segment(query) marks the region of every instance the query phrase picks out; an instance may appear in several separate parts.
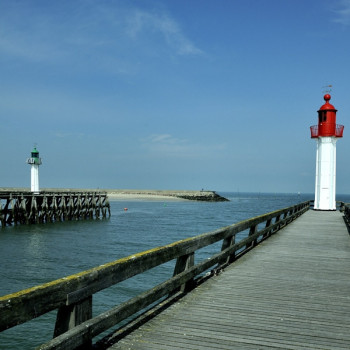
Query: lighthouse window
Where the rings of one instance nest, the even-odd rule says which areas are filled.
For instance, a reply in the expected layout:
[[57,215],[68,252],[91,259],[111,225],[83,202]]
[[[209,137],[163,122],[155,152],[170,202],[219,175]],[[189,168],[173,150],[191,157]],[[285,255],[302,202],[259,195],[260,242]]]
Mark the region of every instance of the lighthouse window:
[[326,113],[325,111],[321,111],[320,113],[319,111],[319,123],[325,122],[327,120]]

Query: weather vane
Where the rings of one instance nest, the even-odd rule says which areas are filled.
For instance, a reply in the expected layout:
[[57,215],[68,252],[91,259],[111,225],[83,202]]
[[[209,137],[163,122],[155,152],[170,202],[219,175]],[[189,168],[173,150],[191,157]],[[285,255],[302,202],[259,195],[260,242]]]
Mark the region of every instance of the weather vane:
[[327,85],[322,87],[323,89],[323,93],[330,93],[332,91],[331,87],[332,89],[332,85]]

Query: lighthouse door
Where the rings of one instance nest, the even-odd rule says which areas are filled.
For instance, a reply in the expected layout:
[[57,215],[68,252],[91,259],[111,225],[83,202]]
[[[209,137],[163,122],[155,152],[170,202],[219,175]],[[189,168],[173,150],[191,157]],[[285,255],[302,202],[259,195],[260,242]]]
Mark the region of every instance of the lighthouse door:
[[319,207],[321,208],[319,209],[330,209],[329,205],[330,205],[329,201],[330,197],[330,189],[327,187],[323,187],[322,189],[321,187],[320,203]]

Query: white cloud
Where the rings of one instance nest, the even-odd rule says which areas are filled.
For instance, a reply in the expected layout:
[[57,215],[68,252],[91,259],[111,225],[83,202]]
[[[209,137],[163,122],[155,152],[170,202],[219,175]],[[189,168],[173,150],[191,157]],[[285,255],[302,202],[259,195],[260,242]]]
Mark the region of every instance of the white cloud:
[[176,138],[169,134],[153,134],[146,138],[141,140],[142,146],[149,151],[152,155],[171,157],[194,158],[198,158],[202,157],[206,158],[211,155],[217,155],[219,151],[225,150],[225,145],[221,144],[217,144],[213,145],[208,143],[205,144],[195,143],[186,139]]
[[128,22],[127,31],[132,38],[135,38],[145,31],[149,31],[159,33],[162,35],[168,45],[181,55],[195,55],[200,54],[203,52],[193,44],[185,35],[176,21],[163,13],[154,13],[137,10],[131,15]]
[[184,154],[188,154],[189,149],[189,145],[187,140],[183,139],[179,139],[174,137],[169,134],[154,134],[142,140],[141,140],[144,147],[149,151],[156,154],[160,155],[183,156]]
[[[186,36],[176,20],[162,12],[156,13],[148,11],[142,11],[132,6],[113,2],[108,4],[92,1],[88,6],[78,1],[70,4],[57,2],[49,3],[45,6],[39,7],[29,6],[25,3],[18,3],[0,4],[0,52],[3,56],[14,57],[31,62],[43,62],[51,64],[74,64],[79,68],[88,66],[92,64],[97,69],[109,71],[115,74],[134,73],[142,55],[146,53],[146,48],[151,52],[160,47],[170,48],[171,52],[180,55],[191,55],[202,53]],[[151,48],[142,44],[145,36],[150,39],[146,44],[151,44]]]
[[336,14],[336,18],[334,20],[334,22],[347,26],[350,25],[350,0],[342,0],[340,2],[339,0],[337,7],[332,11]]

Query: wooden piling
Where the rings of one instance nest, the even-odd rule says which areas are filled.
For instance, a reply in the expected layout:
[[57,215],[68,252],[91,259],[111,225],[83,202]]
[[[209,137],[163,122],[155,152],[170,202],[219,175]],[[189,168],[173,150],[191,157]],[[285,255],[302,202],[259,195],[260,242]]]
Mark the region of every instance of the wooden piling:
[[0,222],[2,227],[10,225],[25,224],[42,223],[97,218],[110,216],[110,206],[106,192],[87,192],[83,191],[61,192],[53,192],[43,191],[37,194],[29,191],[0,191]]

